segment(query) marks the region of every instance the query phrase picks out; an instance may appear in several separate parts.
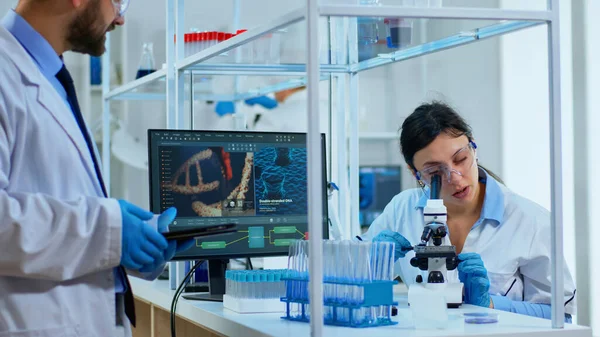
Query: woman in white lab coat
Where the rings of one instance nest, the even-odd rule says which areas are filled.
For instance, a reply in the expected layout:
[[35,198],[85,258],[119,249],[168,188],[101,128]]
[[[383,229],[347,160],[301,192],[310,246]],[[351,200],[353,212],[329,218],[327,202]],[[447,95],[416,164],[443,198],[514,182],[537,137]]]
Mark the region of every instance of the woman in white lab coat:
[[[550,215],[548,210],[512,192],[492,173],[479,165],[477,158],[477,147],[470,126],[450,107],[437,101],[419,106],[403,123],[400,140],[402,153],[407,164],[421,188],[406,190],[396,196],[386,207],[383,213],[375,220],[362,238],[367,240],[395,242],[396,246],[396,271],[408,286],[415,282],[417,274],[427,279],[426,274],[409,263],[415,252],[407,252],[406,248],[419,243],[423,229],[423,208],[427,202],[431,178],[434,174],[442,176],[442,188],[440,194],[448,213],[448,233],[444,243],[455,245],[460,262],[457,269],[448,273],[449,278],[459,279],[464,285],[466,303],[550,319],[551,282],[550,239]],[[575,286],[565,262],[564,275],[564,302],[567,322],[575,311]]]

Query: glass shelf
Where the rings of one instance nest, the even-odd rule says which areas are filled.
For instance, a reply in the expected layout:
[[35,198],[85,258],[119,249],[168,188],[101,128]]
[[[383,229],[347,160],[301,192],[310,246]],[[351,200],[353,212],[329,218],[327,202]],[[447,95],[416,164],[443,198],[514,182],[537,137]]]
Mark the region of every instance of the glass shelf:
[[[419,8],[437,8],[441,7],[446,8],[457,8],[455,7],[476,9],[489,8],[497,8],[498,4],[498,0],[463,0],[459,1],[437,0],[361,0],[320,0],[320,4],[323,6],[332,5],[351,5],[363,2],[362,7],[372,7],[374,5],[368,3],[375,3],[376,6],[393,6],[404,7],[413,6]],[[506,9],[517,10],[525,10],[534,8],[538,10],[547,10],[547,0],[521,0],[519,1],[510,1],[504,4]]]
[[150,74],[109,91],[104,97],[105,100],[166,100],[165,87],[166,70],[162,69]]
[[[440,51],[542,24],[550,17],[550,12],[543,10],[502,10],[495,8],[458,8],[454,7],[426,8],[394,6],[394,1],[387,1],[385,6],[322,4],[319,9],[322,16],[319,21],[320,41],[320,72],[325,80],[330,74],[354,73]],[[278,77],[277,82],[235,91],[233,86],[223,86],[232,90],[227,93],[211,91],[202,82],[194,91],[195,99],[222,101],[227,100],[236,101],[306,85],[306,33],[305,8],[298,8],[263,25],[256,27],[222,42],[199,51],[200,45],[186,44],[186,53],[192,55],[175,63],[176,69],[187,76],[192,72],[195,78],[238,77],[238,83],[243,83],[245,78],[267,76]],[[152,74],[110,91],[104,98],[108,100],[164,100],[166,71],[160,70]],[[349,22],[356,22],[355,36],[348,37]],[[358,62],[349,62],[348,53],[358,53]]]
[[[249,75],[223,75],[219,73],[211,74],[202,73],[195,71],[185,71],[184,76],[184,92],[188,101],[190,81],[193,81],[194,91],[193,100],[198,101],[239,101],[284,90],[296,88],[306,85],[307,77],[297,72],[287,76],[266,76],[253,74]],[[128,85],[113,90],[104,98],[112,100],[130,100],[135,101],[166,100],[166,94],[165,79],[164,75],[154,73],[132,82]],[[323,74],[320,80],[329,80],[329,75]],[[189,77],[193,73],[193,79]]]

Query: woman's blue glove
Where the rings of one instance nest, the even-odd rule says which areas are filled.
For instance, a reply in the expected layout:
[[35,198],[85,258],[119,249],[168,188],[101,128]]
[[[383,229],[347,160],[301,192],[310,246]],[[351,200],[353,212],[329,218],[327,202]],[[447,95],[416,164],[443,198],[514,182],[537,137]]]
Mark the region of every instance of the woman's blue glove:
[[168,246],[167,240],[157,231],[144,221],[152,219],[153,215],[152,213],[127,202],[123,200],[118,200],[121,209],[122,223],[122,251],[120,264],[127,269],[136,270],[145,265],[152,264],[163,258],[163,252]]
[[372,242],[390,242],[395,243],[394,260],[395,262],[400,258],[404,257],[408,251],[412,250],[413,248],[411,244],[405,237],[398,233],[390,230],[384,230],[378,234],[375,238],[373,238]]
[[465,303],[485,307],[490,307],[490,296],[489,294],[490,282],[487,275],[487,271],[479,254],[475,253],[463,253],[458,255],[459,262],[458,267],[459,279],[465,286]]
[[[164,250],[162,258],[151,264],[143,266],[139,271],[143,273],[153,272],[164,264],[172,259],[176,253],[187,250],[195,244],[195,239],[191,239],[184,241],[168,240],[168,247]],[[168,231],[168,227],[174,220],[176,218],[177,212],[176,208],[172,207],[162,213],[157,220],[157,224],[158,232],[162,233]]]
[[250,106],[257,104],[269,110],[276,108],[278,105],[278,101],[272,98],[263,95],[263,96],[256,97],[245,100],[245,103]]

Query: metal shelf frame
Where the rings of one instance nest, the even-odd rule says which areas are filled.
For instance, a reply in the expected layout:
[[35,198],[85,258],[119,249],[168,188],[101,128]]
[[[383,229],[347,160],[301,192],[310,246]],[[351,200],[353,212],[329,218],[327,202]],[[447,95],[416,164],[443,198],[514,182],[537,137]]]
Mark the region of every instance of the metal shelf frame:
[[[535,11],[468,8],[416,8],[396,6],[332,5],[320,5],[318,0],[306,0],[306,6],[186,58],[183,57],[184,13],[184,0],[166,0],[166,16],[167,68],[110,91],[109,85],[110,53],[105,53],[103,69],[104,124],[102,149],[104,176],[110,180],[110,136],[109,131],[110,101],[151,98],[135,90],[154,81],[165,80],[166,91],[153,99],[167,99],[167,128],[184,129],[186,124],[184,81],[186,74],[223,75],[241,75],[298,76],[302,78],[284,82],[247,93],[234,93],[230,98],[241,100],[283,89],[307,85],[308,95],[308,183],[309,201],[310,263],[311,317],[322,317],[322,273],[321,216],[322,208],[319,131],[318,104],[319,99],[318,82],[327,79],[336,84],[329,94],[342,104],[337,104],[337,110],[331,113],[335,125],[331,135],[338,164],[331,168],[330,174],[349,190],[351,203],[339,200],[341,222],[349,225],[346,229],[353,234],[358,230],[358,178],[359,138],[358,125],[359,75],[362,71],[464,45],[492,37],[539,25],[547,25],[550,123],[551,198],[552,327],[559,329],[564,328],[563,283],[563,229],[561,131],[559,12],[559,0],[547,0],[547,10]],[[358,62],[357,35],[357,17],[390,17],[471,20],[508,20],[394,52]],[[255,64],[218,64],[206,62],[226,52],[249,43],[263,35],[304,20],[307,24],[306,33],[306,64],[259,65]],[[319,29],[318,18],[323,17],[343,17],[347,26],[330,24],[330,44],[341,55],[331,55],[332,64],[319,64]],[[323,320],[311,320],[311,336],[322,336]],[[391,132],[379,135],[370,134],[371,140],[395,139]],[[353,210],[349,219],[345,217],[347,208]],[[110,36],[106,42],[110,46]],[[193,93],[193,80],[190,89]]]

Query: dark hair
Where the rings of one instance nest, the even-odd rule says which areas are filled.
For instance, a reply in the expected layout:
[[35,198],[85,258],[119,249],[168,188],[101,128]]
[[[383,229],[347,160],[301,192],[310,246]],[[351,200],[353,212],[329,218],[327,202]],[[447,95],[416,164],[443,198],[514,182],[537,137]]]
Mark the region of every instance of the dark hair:
[[[413,160],[416,153],[427,146],[434,141],[436,137],[442,133],[455,137],[459,137],[464,135],[471,141],[473,140],[472,129],[465,120],[451,107],[445,103],[437,101],[433,101],[429,103],[423,103],[412,112],[404,121],[401,128],[400,145],[402,153],[406,162],[412,169],[416,171]],[[482,167],[485,171],[502,184],[502,180],[492,172]]]

